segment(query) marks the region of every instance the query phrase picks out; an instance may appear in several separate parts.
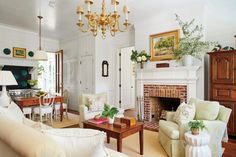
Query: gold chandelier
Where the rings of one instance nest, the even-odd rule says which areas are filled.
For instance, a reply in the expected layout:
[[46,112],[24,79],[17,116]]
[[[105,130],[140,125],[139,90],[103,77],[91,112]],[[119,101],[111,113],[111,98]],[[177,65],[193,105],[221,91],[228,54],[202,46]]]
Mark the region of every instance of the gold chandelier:
[[104,37],[105,39],[107,29],[111,30],[110,31],[111,36],[116,36],[114,35],[118,32],[123,32],[127,30],[130,25],[129,21],[128,20],[128,15],[130,12],[127,6],[124,6],[123,11],[125,15],[125,20],[123,24],[125,28],[123,29],[120,28],[120,26],[119,22],[120,16],[117,12],[117,6],[119,5],[119,1],[117,0],[111,0],[111,5],[115,6],[114,7],[114,12],[108,14],[106,13],[106,9],[105,0],[103,0],[102,5],[102,11],[100,15],[95,12],[93,14],[91,11],[91,5],[93,4],[93,0],[85,0],[85,2],[87,5],[87,14],[85,14],[85,18],[88,20],[87,25],[87,29],[84,29],[84,25],[85,25],[82,20],[82,16],[84,13],[84,11],[82,7],[80,6],[77,7],[77,13],[79,17],[79,20],[77,24],[82,32],[88,32],[88,31],[92,32],[93,36],[97,36],[97,33],[100,28],[101,30],[103,39]]

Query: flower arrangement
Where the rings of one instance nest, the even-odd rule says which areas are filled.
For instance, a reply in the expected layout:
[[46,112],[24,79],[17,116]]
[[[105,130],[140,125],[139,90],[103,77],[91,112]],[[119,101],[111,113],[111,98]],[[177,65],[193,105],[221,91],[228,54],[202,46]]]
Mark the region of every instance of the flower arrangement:
[[195,18],[189,22],[186,22],[182,21],[178,15],[176,13],[176,21],[178,21],[179,25],[180,26],[183,33],[183,37],[181,39],[180,37],[179,48],[174,53],[175,58],[178,60],[179,60],[188,55],[196,58],[201,59],[201,54],[205,53],[206,50],[209,49],[210,46],[216,44],[212,42],[202,41],[203,35],[203,29],[202,25],[194,25]]
[[141,68],[143,68],[143,63],[149,61],[151,56],[144,51],[146,50],[142,50],[139,54],[137,50],[132,50],[131,61],[135,62],[136,63],[140,63],[141,64]]

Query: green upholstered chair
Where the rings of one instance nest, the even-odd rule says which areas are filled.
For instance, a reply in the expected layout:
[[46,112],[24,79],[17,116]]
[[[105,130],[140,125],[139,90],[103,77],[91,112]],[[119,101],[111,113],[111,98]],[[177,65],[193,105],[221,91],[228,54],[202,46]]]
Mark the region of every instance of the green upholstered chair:
[[[207,128],[206,132],[207,131],[211,137],[211,139],[209,145],[210,148],[212,153],[212,157],[221,157],[222,155],[222,147],[221,143],[223,138],[227,138],[227,124],[231,113],[231,109],[225,107],[218,104],[218,112],[217,110],[218,115],[215,116],[218,118],[212,119],[211,120],[211,115],[210,110],[215,110],[216,106],[211,104],[215,103],[213,104],[219,103],[217,102],[203,101],[196,99],[191,98],[192,104],[193,102],[196,107],[195,119],[200,119],[197,117],[201,117],[201,118]],[[170,157],[184,157],[185,155],[185,146],[184,133],[189,130],[188,126],[188,122],[186,121],[179,124],[178,124],[173,120],[174,114],[176,112],[167,112],[166,119],[167,120],[160,120],[159,125],[160,125],[159,134],[159,141],[162,146],[168,155]],[[209,119],[207,120],[206,120],[202,119],[205,115]]]

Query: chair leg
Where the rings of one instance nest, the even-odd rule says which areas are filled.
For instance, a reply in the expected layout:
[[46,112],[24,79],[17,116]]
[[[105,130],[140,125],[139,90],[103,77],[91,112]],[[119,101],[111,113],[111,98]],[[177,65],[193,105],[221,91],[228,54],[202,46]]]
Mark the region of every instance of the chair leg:
[[66,116],[68,120],[68,109],[66,107]]
[[53,113],[50,113],[50,115],[51,125],[53,125]]
[[29,115],[29,119],[33,119],[31,117],[31,112]]
[[41,124],[43,122],[42,118],[43,120],[42,114],[40,114],[40,120]]

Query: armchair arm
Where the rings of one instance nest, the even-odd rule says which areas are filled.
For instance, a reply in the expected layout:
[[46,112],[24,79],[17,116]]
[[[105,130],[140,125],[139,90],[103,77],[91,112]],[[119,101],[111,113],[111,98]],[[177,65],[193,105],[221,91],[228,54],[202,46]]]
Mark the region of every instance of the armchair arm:
[[166,113],[166,120],[169,121],[173,121],[174,122],[173,118],[175,113],[176,112],[172,112],[168,111]]

